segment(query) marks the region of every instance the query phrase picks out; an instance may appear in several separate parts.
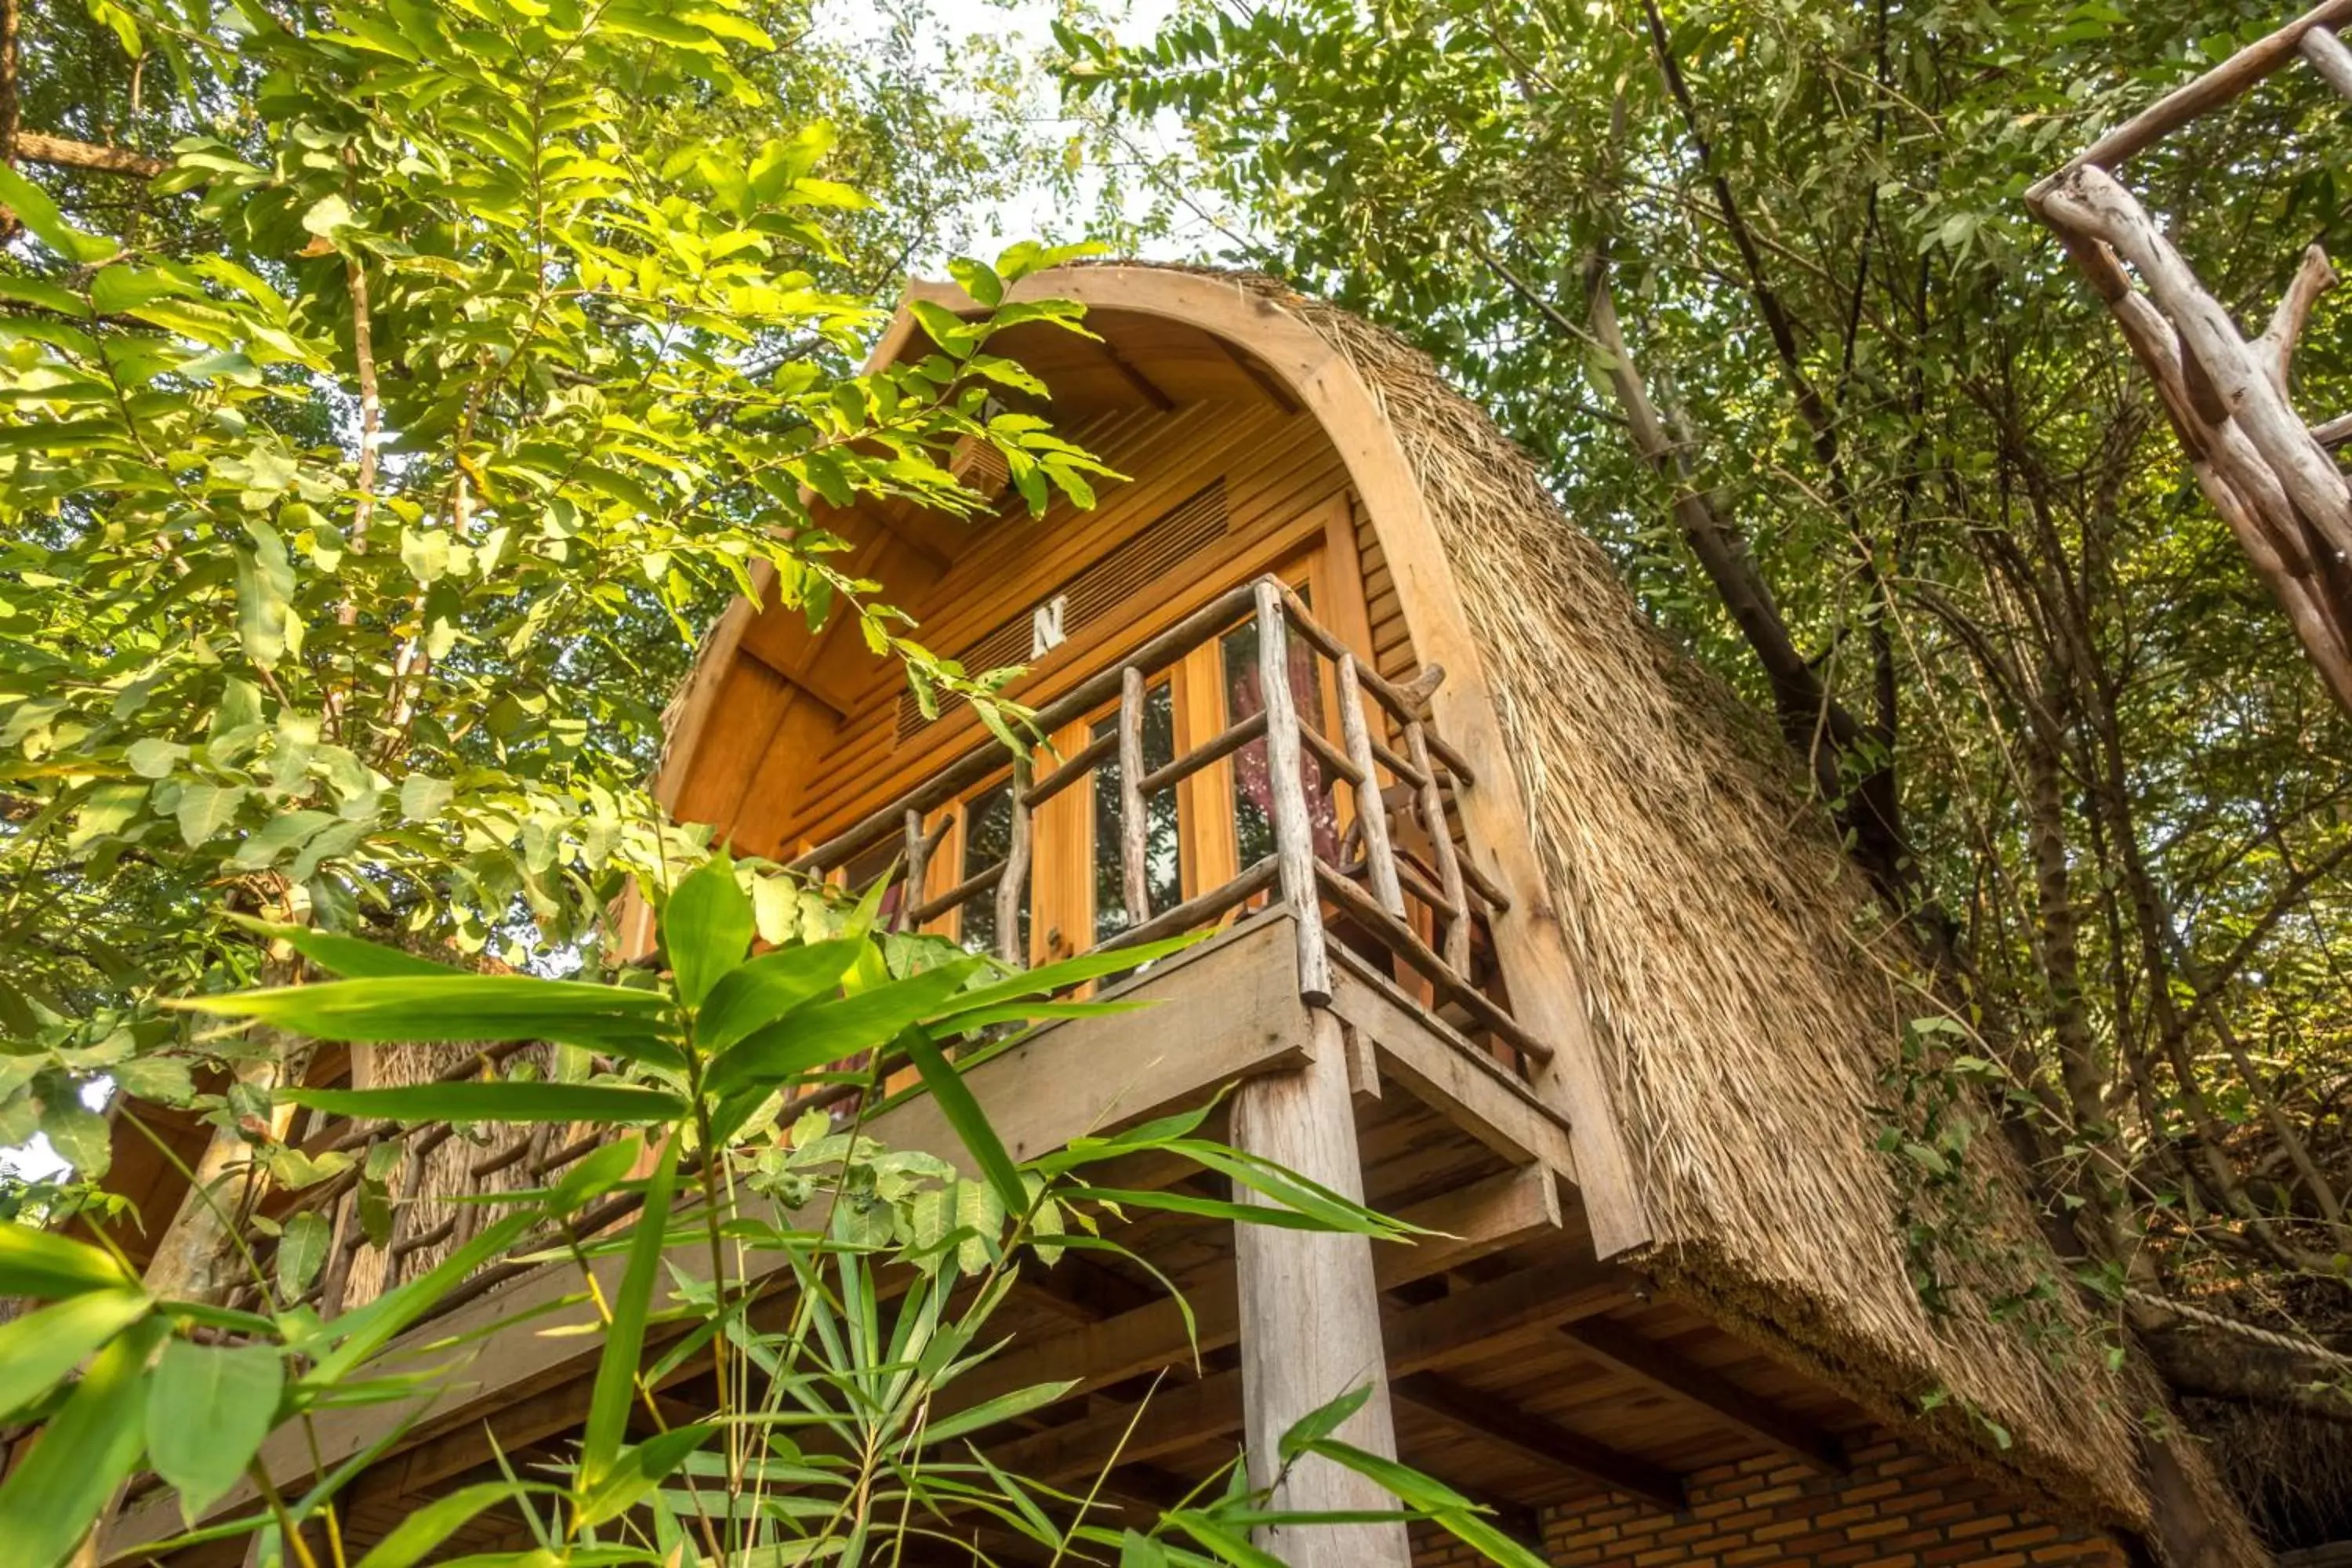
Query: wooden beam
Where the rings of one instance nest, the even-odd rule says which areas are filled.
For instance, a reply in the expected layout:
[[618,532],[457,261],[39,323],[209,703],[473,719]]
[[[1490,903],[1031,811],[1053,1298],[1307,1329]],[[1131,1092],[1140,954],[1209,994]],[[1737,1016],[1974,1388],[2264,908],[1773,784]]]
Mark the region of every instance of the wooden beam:
[[1677,1512],[1685,1504],[1682,1479],[1666,1468],[1591,1438],[1524,1410],[1502,1397],[1432,1372],[1399,1378],[1393,1385],[1397,1397],[1477,1438],[1511,1450],[1535,1461]]
[[1406,998],[1394,983],[1343,944],[1332,943],[1335,1012],[1372,1042],[1381,1068],[1440,1115],[1514,1163],[1538,1163],[1574,1184],[1578,1169],[1573,1133],[1552,1108],[1499,1062]]
[[[1394,1379],[1493,1352],[1498,1342],[1541,1334],[1560,1323],[1600,1313],[1631,1300],[1632,1275],[1614,1266],[1584,1259],[1537,1266],[1488,1283],[1470,1287],[1423,1306],[1384,1310],[1381,1330]],[[1232,1369],[1192,1381],[1167,1378],[1143,1405],[1113,1405],[1004,1446],[990,1457],[1009,1471],[1052,1482],[1089,1472],[1125,1440],[1118,1464],[1139,1461],[1228,1436],[1241,1427],[1241,1373]],[[1204,1320],[1216,1304],[1204,1299],[1197,1307]],[[1128,1376],[1150,1368],[1150,1362],[1129,1368]]]
[[1587,1359],[1631,1377],[1657,1391],[1702,1408],[1716,1418],[1825,1475],[1842,1474],[1846,1468],[1841,1446],[1831,1435],[1709,1370],[1688,1363],[1615,1321],[1594,1318],[1562,1326],[1559,1330]]
[[[942,1391],[941,1409],[960,1409],[1040,1382],[1076,1379],[1066,1397],[1078,1396],[1160,1368],[1190,1366],[1195,1346],[1203,1355],[1232,1344],[1239,1331],[1234,1299],[1221,1279],[1190,1291],[1192,1333],[1188,1340],[1183,1305],[1155,1291],[1155,1300],[1064,1334],[1018,1343]],[[1452,1232],[1374,1249],[1376,1288],[1388,1292],[1541,1235],[1557,1233],[1561,1224],[1559,1196],[1549,1175],[1530,1166],[1403,1209],[1398,1218],[1433,1231]],[[1538,1268],[1538,1289],[1572,1289],[1589,1277],[1583,1268]],[[1504,1294],[1479,1289],[1479,1300],[1492,1303]]]
[[1104,338],[1097,341],[1101,353],[1118,374],[1147,404],[1160,413],[1172,413],[1177,405],[1172,398],[1129,361],[1109,339]]
[[1210,341],[1286,416],[1300,412],[1301,405],[1255,355],[1237,346],[1220,334],[1210,333]]

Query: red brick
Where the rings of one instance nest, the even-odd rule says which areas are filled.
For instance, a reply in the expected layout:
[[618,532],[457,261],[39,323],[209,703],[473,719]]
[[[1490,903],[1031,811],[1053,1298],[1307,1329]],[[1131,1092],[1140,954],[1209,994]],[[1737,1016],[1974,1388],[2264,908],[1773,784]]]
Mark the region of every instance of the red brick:
[[1858,1503],[1897,1495],[1905,1491],[1904,1483],[1898,1479],[1885,1479],[1847,1489],[1839,1494],[1842,1500],[1848,1503]]
[[2044,1524],[1996,1537],[1991,1543],[1997,1548],[2006,1550],[2042,1545],[2060,1539],[2060,1531],[2053,1526]]
[[1740,1549],[1724,1555],[1720,1560],[1725,1568],[1746,1568],[1749,1565],[1782,1559],[1786,1554],[1784,1549],[1775,1545],[1758,1545]]
[[1614,1526],[1603,1525],[1549,1536],[1547,1544],[1556,1551],[1591,1546],[1617,1539],[1621,1531]]
[[2006,1513],[1996,1513],[1979,1516],[1953,1525],[1948,1533],[1956,1539],[1989,1534],[2011,1528],[2016,1522],[2013,1516]]
[[1815,1515],[1816,1522],[1824,1527],[1839,1526],[1873,1518],[1877,1510],[1864,1506],[1839,1508]]

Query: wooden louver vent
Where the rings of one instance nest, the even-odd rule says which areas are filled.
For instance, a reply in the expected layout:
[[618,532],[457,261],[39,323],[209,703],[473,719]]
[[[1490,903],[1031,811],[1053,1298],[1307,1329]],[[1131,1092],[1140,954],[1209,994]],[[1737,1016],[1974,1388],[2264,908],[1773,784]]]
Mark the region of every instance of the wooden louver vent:
[[[1042,597],[1063,598],[1062,632],[1072,637],[1116,611],[1181,563],[1224,536],[1229,526],[1225,486],[1219,477]],[[976,672],[1032,662],[1033,606],[1025,607],[954,656],[966,671]],[[922,730],[927,722],[911,691],[901,694],[897,715],[897,738],[903,742]]]

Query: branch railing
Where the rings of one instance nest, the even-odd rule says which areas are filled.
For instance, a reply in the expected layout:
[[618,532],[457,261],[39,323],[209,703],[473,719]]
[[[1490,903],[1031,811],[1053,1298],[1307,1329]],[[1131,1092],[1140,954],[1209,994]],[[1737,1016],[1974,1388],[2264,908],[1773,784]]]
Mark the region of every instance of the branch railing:
[[[1066,756],[1014,756],[992,742],[959,758],[786,867],[813,882],[836,878],[882,850],[896,854],[884,892],[898,891],[895,930],[937,929],[984,904],[993,917],[992,957],[1013,969],[1027,964],[1024,924],[1040,806],[1116,764],[1118,879],[1129,923],[1094,945],[1113,951],[1213,926],[1256,901],[1288,911],[1295,928],[1299,995],[1313,1005],[1331,1000],[1335,942],[1425,982],[1430,1001],[1517,1069],[1550,1059],[1550,1047],[1521,1026],[1479,972],[1479,928],[1509,907],[1506,895],[1459,850],[1448,799],[1476,782],[1465,759],[1435,729],[1428,701],[1444,675],[1432,667],[1402,685],[1384,678],[1318,622],[1289,586],[1271,575],[1230,590],[1034,712],[1028,725],[1046,736],[1116,705],[1111,726]],[[383,1255],[378,1292],[401,1283],[422,1256],[466,1242],[480,1221],[481,1203],[449,1201],[450,1215],[427,1226],[427,1181],[468,1191],[508,1172],[530,1186],[550,1182],[610,1134],[595,1130],[540,1125],[475,1147],[452,1126],[338,1121],[303,1141],[305,1154],[347,1156],[351,1166],[309,1186],[272,1195],[266,1213],[280,1235],[302,1214],[319,1215],[331,1229],[324,1265],[296,1298],[328,1317],[350,1305],[356,1261],[371,1244]],[[1207,768],[1263,743],[1273,850],[1214,886],[1155,909],[1150,879],[1150,799]],[[1255,626],[1260,705],[1157,767],[1146,769],[1145,717],[1152,679],[1245,623]],[[1006,852],[931,895],[935,867],[957,805],[1010,765]],[[825,1074],[786,1101],[781,1120],[824,1108],[839,1113],[908,1064],[887,1049]],[[1310,762],[1319,787],[1348,792],[1353,817],[1333,855],[1319,849],[1309,794]],[[623,1219],[640,1200],[624,1193],[573,1218],[567,1235],[541,1236],[515,1249],[520,1258],[550,1250]],[[500,1070],[533,1043],[515,1041],[472,1052],[437,1075],[451,1081]],[[435,1309],[436,1317],[536,1265],[509,1260],[479,1271]],[[1306,691],[1323,697],[1328,671],[1337,739],[1301,710]],[[362,1203],[389,1204],[371,1238]],[[1407,832],[1422,848],[1423,864],[1398,846]],[[258,1305],[259,1289],[247,1284],[235,1304]],[[464,1163],[461,1180],[449,1164],[453,1140]]]

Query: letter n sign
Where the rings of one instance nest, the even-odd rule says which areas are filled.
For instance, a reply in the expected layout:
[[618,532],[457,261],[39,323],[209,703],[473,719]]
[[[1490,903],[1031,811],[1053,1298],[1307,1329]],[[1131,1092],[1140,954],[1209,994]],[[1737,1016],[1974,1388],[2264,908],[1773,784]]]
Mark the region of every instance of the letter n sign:
[[1032,659],[1040,658],[1066,641],[1065,619],[1066,605],[1066,595],[1057,595],[1034,607],[1032,618]]

